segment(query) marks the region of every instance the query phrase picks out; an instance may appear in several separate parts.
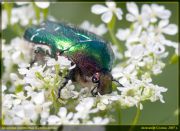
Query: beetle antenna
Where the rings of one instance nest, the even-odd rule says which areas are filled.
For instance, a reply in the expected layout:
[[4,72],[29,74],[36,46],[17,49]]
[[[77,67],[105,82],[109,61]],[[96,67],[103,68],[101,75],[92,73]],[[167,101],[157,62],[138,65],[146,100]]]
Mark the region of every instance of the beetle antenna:
[[115,82],[119,85],[117,86],[124,87],[123,85],[119,83],[119,81],[113,78],[113,79],[111,80]]

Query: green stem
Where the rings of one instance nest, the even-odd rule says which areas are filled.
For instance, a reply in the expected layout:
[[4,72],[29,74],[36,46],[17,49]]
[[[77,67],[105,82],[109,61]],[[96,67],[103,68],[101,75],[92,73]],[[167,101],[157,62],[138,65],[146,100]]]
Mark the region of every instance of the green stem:
[[118,118],[118,125],[121,125],[121,107],[119,103],[117,103],[116,107]]
[[134,130],[134,126],[137,125],[140,115],[140,110],[141,112],[140,108],[140,104],[139,103],[137,109],[136,114],[133,121],[131,125],[132,125],[129,131],[133,131]]
[[44,20],[46,20],[48,15],[48,8],[44,9],[43,10],[43,14]]
[[39,25],[40,22],[40,9],[34,4],[36,3],[33,3],[33,7],[36,15],[36,18]]
[[112,19],[107,25],[111,39],[112,39],[112,44],[113,44],[117,45],[120,52],[124,51],[122,49],[122,47],[116,38],[114,32],[114,30],[116,19],[114,15]]
[[11,13],[13,5],[13,3],[11,3],[5,2],[4,4],[4,8],[7,12],[8,20],[8,25],[12,24],[11,23]]

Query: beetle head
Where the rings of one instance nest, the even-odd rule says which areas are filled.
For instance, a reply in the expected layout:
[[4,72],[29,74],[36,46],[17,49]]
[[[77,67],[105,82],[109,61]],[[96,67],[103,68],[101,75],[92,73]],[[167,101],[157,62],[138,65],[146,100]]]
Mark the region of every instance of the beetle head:
[[116,82],[119,87],[124,87],[123,85],[119,83],[119,81],[113,78],[111,74],[112,73],[105,71],[107,72],[99,72],[94,74],[92,78],[92,82],[95,83],[99,84],[98,85],[97,88],[97,92],[98,92],[102,95],[111,93],[112,91],[112,82]]
[[92,82],[95,83],[97,83],[98,84],[97,91],[98,92],[102,95],[107,94],[112,92],[112,75],[108,72],[98,72],[100,73],[95,73],[92,78]]

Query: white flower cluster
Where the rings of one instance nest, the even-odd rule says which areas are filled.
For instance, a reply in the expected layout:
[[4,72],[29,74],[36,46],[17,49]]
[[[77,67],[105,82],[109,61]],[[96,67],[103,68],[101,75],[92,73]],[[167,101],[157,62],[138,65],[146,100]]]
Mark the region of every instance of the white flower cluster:
[[90,22],[86,20],[86,21],[83,22],[80,26],[81,28],[87,30],[100,36],[104,35],[107,31],[107,29],[104,24],[100,24],[98,27],[94,27],[96,26],[90,23]]
[[121,9],[122,8],[117,8],[116,5],[116,3],[111,1],[108,1],[104,4],[106,4],[106,6],[98,4],[93,5],[91,9],[91,12],[95,14],[102,14],[101,18],[103,22],[108,23],[112,20],[113,16],[114,13],[119,21],[120,20],[122,19],[122,15],[123,13]]
[[124,56],[127,60],[120,64],[115,67],[112,71],[114,78],[119,79],[119,81],[124,87],[122,88],[120,87],[117,89],[121,92],[120,101],[123,106],[128,107],[140,104],[140,108],[142,109],[141,101],[149,100],[152,102],[159,100],[164,103],[163,97],[161,93],[168,91],[166,88],[158,86],[153,84],[151,77],[151,75],[156,75],[162,73],[162,70],[165,66],[163,59],[167,57],[169,53],[166,49],[168,46],[174,48],[177,55],[178,43],[166,39],[165,35],[175,35],[177,32],[177,25],[173,24],[169,24],[169,19],[171,15],[171,12],[162,6],[156,4],[148,5],[146,4],[142,5],[141,12],[139,11],[138,6],[133,2],[129,2],[131,3],[127,3],[127,8],[128,12],[126,16],[127,21],[132,22],[129,28],[123,29],[118,29],[116,36],[118,39],[124,42],[127,49],[124,53]]
[[30,63],[31,58],[32,54],[32,45],[31,45],[22,39],[18,37],[17,37],[13,39],[12,39],[9,45],[7,42],[6,44],[4,39],[2,42],[2,56],[5,73],[3,75],[3,80],[5,83],[7,79],[8,80],[10,76],[10,73],[18,71],[17,70],[16,65],[18,64],[22,65],[20,64],[26,64]]
[[[141,11],[139,11],[138,6],[133,2],[127,2],[127,8],[128,12],[126,15],[126,20],[132,23],[129,28],[123,29],[118,29],[116,36],[119,40],[124,42],[127,49],[124,53],[124,57],[127,61],[123,61],[123,56],[120,54],[116,45],[112,47],[115,53],[116,58],[121,59],[122,62],[118,65],[112,70],[112,74],[114,78],[119,79],[119,82],[125,87],[119,87],[117,92],[115,91],[110,95],[106,95],[102,96],[97,105],[100,110],[104,110],[107,106],[107,105],[113,101],[118,101],[121,103],[121,107],[129,107],[140,104],[141,110],[143,107],[141,102],[146,100],[150,100],[152,102],[159,100],[164,103],[163,97],[161,93],[168,91],[166,88],[153,84],[151,76],[160,74],[165,66],[163,59],[167,57],[170,53],[165,49],[168,47],[173,47],[177,56],[178,54],[178,43],[172,41],[167,39],[165,35],[176,35],[178,30],[177,25],[168,23],[172,13],[163,6],[155,4],[150,5],[146,4],[142,5]],[[102,14],[101,18],[103,22],[108,23],[111,21],[113,13],[117,16],[118,20],[122,20],[118,16],[123,15],[121,9],[116,7],[116,2],[106,2],[107,7],[97,4],[92,6],[91,11],[96,14]],[[112,94],[114,97],[112,98]]]
[[[32,2],[16,2],[14,3],[18,5],[19,6],[21,7],[13,8],[12,9],[10,12],[11,13],[10,22],[9,24],[13,25],[17,23],[20,23],[21,26],[27,26],[31,20],[33,24],[37,24],[37,22],[35,12],[33,8],[33,6]],[[2,30],[6,29],[8,24],[9,15],[7,11],[8,10],[2,10],[2,19],[3,17],[2,26]],[[35,2],[35,5],[39,8],[40,8],[44,9],[49,7],[50,3],[48,2]],[[40,21],[44,20],[43,19],[43,17],[41,14],[40,16]],[[2,4],[7,4],[5,3],[4,3]]]
[[[13,74],[13,70],[5,70],[5,72],[9,72],[8,75],[5,73],[3,74],[2,97],[3,104],[2,105],[3,123],[6,125],[35,125],[39,123],[43,125],[48,124],[52,125],[67,124],[106,124],[109,122],[108,118],[94,117],[92,121],[91,120],[90,114],[98,112],[98,108],[94,107],[95,103],[95,98],[89,97],[84,98],[81,94],[85,93],[83,90],[79,92],[73,90],[75,87],[70,80],[64,89],[62,89],[61,96],[62,100],[57,101],[57,92],[58,88],[63,81],[63,78],[59,76],[59,72],[61,71],[66,74],[66,70],[70,70],[76,66],[71,66],[71,62],[66,58],[62,56],[59,56],[57,62],[55,59],[47,57],[45,59],[45,65],[39,65],[35,63],[30,67],[29,63],[31,59],[32,47],[30,48],[31,43],[28,43],[23,40],[19,38],[12,39],[12,44],[7,45],[3,44],[2,53],[3,51],[3,64],[6,69],[10,69],[15,65],[19,67]],[[61,104],[65,106],[68,103],[69,99],[80,102],[75,106],[76,113],[72,113],[74,112],[67,113],[68,108],[60,106]],[[21,53],[21,58],[18,54],[16,58],[17,59],[13,59],[14,54],[19,52]],[[56,110],[58,109],[57,115],[54,113],[56,112],[50,113],[51,110]],[[10,85],[6,86],[8,80],[12,81]],[[28,58],[24,56],[30,57]],[[64,76],[65,74],[61,74]]]
[[178,54],[178,43],[168,40],[165,35],[174,35],[176,34],[178,30],[177,25],[173,24],[169,24],[169,19],[171,15],[171,12],[162,6],[154,4],[150,5],[145,4],[143,5],[142,6],[141,12],[139,12],[137,5],[134,3],[127,3],[127,10],[130,12],[126,15],[126,19],[131,22],[132,22],[131,28],[122,29],[118,29],[118,31],[116,35],[119,40],[124,41],[125,45],[127,49],[124,54],[127,59],[128,57],[127,63],[126,61],[126,66],[129,66],[131,63],[132,72],[130,72],[130,74],[134,74],[138,76],[142,76],[144,74],[140,73],[144,70],[146,70],[146,73],[157,75],[157,74],[161,73],[165,65],[165,63],[163,63],[163,59],[167,57],[169,53],[166,50],[167,47],[172,47],[175,49],[175,53]]
[[[174,48],[177,55],[178,44],[167,39],[166,39],[165,35],[175,35],[177,32],[177,26],[174,24],[169,24],[171,12],[162,6],[154,4],[150,5],[144,4],[140,13],[137,6],[135,3],[127,3],[127,12],[126,19],[133,24],[129,28],[123,29],[118,29],[116,36],[118,39],[124,42],[127,49],[124,53],[124,57],[122,54],[114,44],[113,49],[117,58],[123,62],[115,66],[112,70],[112,74],[124,87],[116,87],[111,94],[102,95],[98,94],[96,97],[92,97],[88,88],[76,88],[73,84],[71,80],[69,80],[65,88],[62,89],[61,94],[61,99],[57,99],[57,95],[58,89],[64,80],[63,77],[67,74],[69,70],[73,69],[76,65],[71,66],[71,61],[60,55],[57,60],[56,60],[47,56],[43,57],[42,64],[36,63],[32,65],[29,64],[33,58],[33,47],[31,43],[26,42],[22,39],[17,37],[11,40],[10,44],[8,44],[3,41],[2,46],[2,53],[4,72],[2,78],[2,121],[3,125],[35,125],[39,124],[43,125],[82,124],[107,124],[113,121],[113,115],[108,114],[102,115],[102,112],[110,109],[114,110],[114,106],[121,108],[127,108],[135,106],[143,110],[143,101],[149,101],[154,102],[158,100],[163,103],[165,102],[162,93],[167,92],[166,88],[154,84],[150,76],[160,74],[165,65],[164,61],[162,60],[168,56],[167,45]],[[107,7],[101,5],[97,5],[92,6],[92,12],[96,14],[102,14],[102,20],[106,23],[110,22],[114,13],[120,21],[123,13],[120,8],[117,8],[115,2],[106,2]],[[25,23],[23,16],[28,15],[23,11],[33,7],[30,3],[17,9],[21,11],[12,10],[12,17],[11,23],[12,25],[18,21],[24,26],[28,23],[30,19],[34,20],[35,13],[31,15]],[[107,33],[107,29],[103,23],[97,27],[86,20],[80,27],[100,35]],[[5,16],[3,16],[4,29],[5,29],[7,20]],[[47,3],[43,5],[38,5],[42,8],[46,8],[50,5]]]

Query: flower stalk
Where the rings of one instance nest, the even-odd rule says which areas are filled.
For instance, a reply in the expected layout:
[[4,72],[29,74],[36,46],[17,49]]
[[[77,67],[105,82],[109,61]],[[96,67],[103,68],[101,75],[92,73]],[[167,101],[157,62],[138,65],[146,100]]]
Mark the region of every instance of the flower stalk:
[[123,50],[122,47],[116,38],[114,33],[114,29],[116,21],[116,20],[115,16],[113,16],[111,21],[108,23],[107,24],[108,30],[112,41],[112,45],[113,44],[117,45],[120,52],[122,53]]
[[130,128],[129,131],[133,131],[135,126],[136,125],[137,125],[140,115],[141,112],[140,107],[140,102],[137,107],[136,113]]

